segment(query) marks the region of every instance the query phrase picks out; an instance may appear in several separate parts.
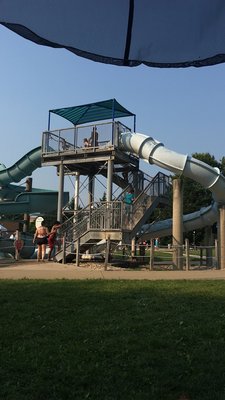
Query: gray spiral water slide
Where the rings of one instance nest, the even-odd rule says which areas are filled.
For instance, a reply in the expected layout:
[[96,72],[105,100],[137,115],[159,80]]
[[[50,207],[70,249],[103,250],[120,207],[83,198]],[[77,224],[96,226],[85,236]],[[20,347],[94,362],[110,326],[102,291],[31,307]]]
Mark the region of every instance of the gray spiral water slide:
[[[183,216],[183,227],[184,231],[189,231],[209,225],[211,225],[217,221],[218,215],[218,206],[225,203],[225,178],[220,172],[219,168],[214,168],[190,156],[177,153],[168,149],[160,142],[151,137],[138,133],[125,132],[121,135],[120,142],[121,149],[132,153],[152,164],[170,171],[179,176],[183,175],[199,183],[205,188],[210,190],[213,195],[214,202],[211,206],[203,208],[193,213]],[[172,219],[161,221],[151,224],[147,224],[142,227],[142,233],[146,239],[158,236],[159,237],[170,235],[172,228]]]
[[[18,190],[19,186],[16,187],[10,184],[13,182],[19,182],[26,177],[31,175],[34,170],[41,167],[41,146],[40,146],[33,149],[26,154],[14,164],[8,168],[1,164],[0,167],[0,186],[2,187],[0,191],[0,197],[4,197],[4,193],[9,190],[14,199],[13,201],[0,201],[0,213],[3,214],[37,213],[41,213],[45,214],[57,211],[58,191],[54,191],[37,189],[32,189],[32,192],[26,192],[21,186],[21,193],[18,194]],[[64,191],[63,198],[63,204],[67,203],[69,199],[69,193]]]
[[36,169],[41,167],[41,148],[40,146],[33,149],[26,154],[14,164],[11,167],[0,170],[0,185],[2,186],[7,185],[13,182],[19,182],[26,177],[32,174],[32,172]]

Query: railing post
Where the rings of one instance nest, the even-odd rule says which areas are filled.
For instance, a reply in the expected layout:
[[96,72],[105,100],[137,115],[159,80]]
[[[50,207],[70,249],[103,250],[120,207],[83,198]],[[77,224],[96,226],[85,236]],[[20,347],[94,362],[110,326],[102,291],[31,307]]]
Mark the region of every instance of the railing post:
[[200,248],[200,266],[204,265],[203,264],[203,250],[204,249]]
[[110,236],[108,236],[106,246],[106,251],[105,260],[105,264],[104,268],[106,272],[107,269],[107,266],[109,261],[110,249]]
[[189,244],[189,240],[187,237],[185,240],[185,249],[186,263],[186,267],[185,265],[186,270],[189,270],[190,268],[190,251]]
[[66,236],[64,233],[62,243],[62,263],[65,264],[66,262]]
[[77,268],[79,265],[80,256],[79,258],[80,251],[80,238],[78,238],[76,242],[76,264]]
[[136,243],[135,238],[132,238],[131,243],[131,258],[134,259],[136,255]]
[[20,239],[20,235],[19,230],[16,230],[15,239],[15,245],[14,243],[15,249],[15,258],[17,262],[19,259],[19,253],[18,246],[16,244],[19,240]]
[[219,266],[219,260],[218,245],[218,241],[219,240],[215,239],[215,259],[216,269],[220,269]]
[[154,239],[151,239],[150,244],[150,255],[149,266],[149,270],[153,270],[154,264]]

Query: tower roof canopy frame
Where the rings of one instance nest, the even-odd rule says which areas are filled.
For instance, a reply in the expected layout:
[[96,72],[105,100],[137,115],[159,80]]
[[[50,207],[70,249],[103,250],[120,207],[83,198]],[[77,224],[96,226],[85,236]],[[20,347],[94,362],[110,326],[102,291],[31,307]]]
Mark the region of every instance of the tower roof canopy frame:
[[110,119],[114,121],[115,118],[132,117],[135,119],[136,115],[128,110],[118,103],[116,99],[110,99],[104,101],[96,102],[77,106],[55,109],[49,110],[49,130],[50,128],[50,117],[51,113],[55,114],[64,118],[69,121],[76,126],[77,125],[85,124],[87,123],[105,120],[109,120]]

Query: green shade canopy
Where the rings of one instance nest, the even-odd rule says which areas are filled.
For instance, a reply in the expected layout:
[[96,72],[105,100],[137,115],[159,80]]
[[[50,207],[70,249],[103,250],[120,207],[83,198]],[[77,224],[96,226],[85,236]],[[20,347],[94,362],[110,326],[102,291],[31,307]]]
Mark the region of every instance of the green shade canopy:
[[[56,114],[64,118],[69,121],[75,125],[88,123],[91,122],[105,120],[110,119],[114,120],[116,118],[128,117],[132,116],[134,117],[136,115],[126,109],[121,105],[114,99],[98,102],[77,106],[57,109],[49,110],[49,117],[51,112],[52,113]],[[49,119],[50,122],[50,116]]]

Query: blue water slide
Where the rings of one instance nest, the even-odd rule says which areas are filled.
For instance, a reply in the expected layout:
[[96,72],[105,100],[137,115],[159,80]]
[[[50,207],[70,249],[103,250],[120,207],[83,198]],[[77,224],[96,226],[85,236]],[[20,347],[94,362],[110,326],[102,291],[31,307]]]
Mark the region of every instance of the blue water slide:
[[36,169],[41,167],[41,146],[40,146],[33,149],[26,154],[14,164],[11,167],[2,169],[0,171],[0,185],[2,186],[7,185],[13,182],[19,182],[26,177],[32,174],[32,172]]
[[[46,214],[53,213],[57,210],[58,196],[58,191],[50,191],[38,189],[32,189],[32,192],[26,192],[24,187],[10,184],[13,182],[19,182],[26,177],[31,175],[34,170],[41,167],[41,146],[40,146],[33,149],[26,154],[14,164],[11,167],[7,168],[2,164],[0,166],[0,183],[1,187],[0,192],[1,199],[0,204],[0,213],[5,215],[9,214],[36,213]],[[63,202],[64,206],[69,200],[69,193],[64,191]]]

